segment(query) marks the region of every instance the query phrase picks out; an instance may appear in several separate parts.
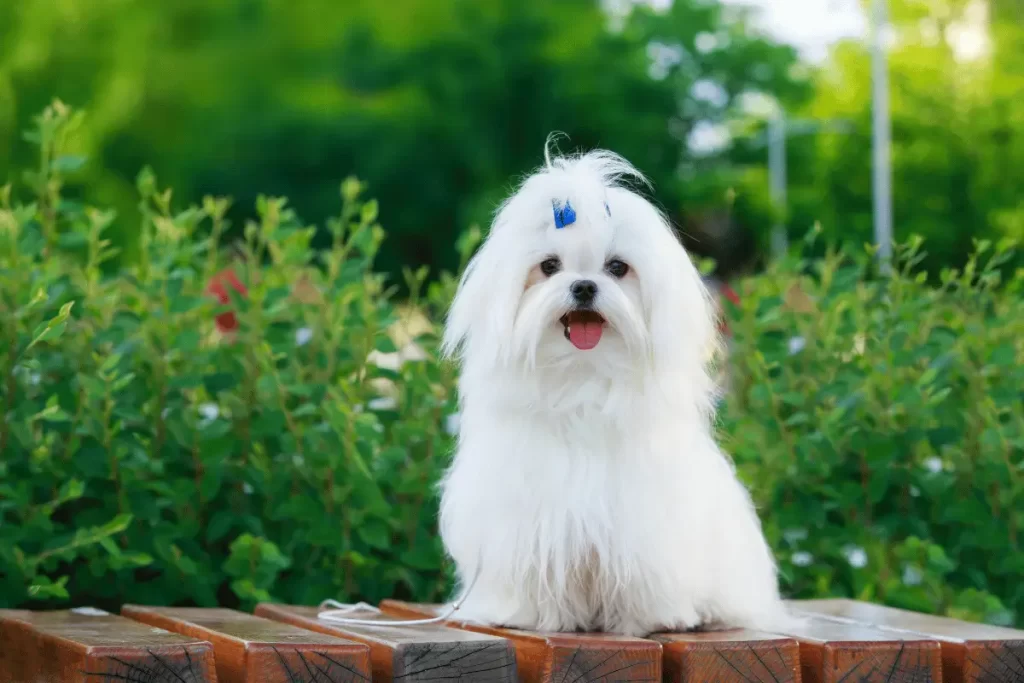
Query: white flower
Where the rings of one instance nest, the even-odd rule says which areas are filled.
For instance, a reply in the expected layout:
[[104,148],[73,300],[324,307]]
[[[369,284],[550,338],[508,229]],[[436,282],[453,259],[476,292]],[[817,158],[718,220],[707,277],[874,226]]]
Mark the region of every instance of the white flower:
[[926,459],[923,464],[928,471],[933,474],[937,474],[943,470],[943,464],[941,459],[935,455]]
[[791,544],[795,544],[800,541],[807,539],[808,535],[807,529],[799,528],[795,528],[793,529],[788,529],[783,532],[784,539]]
[[254,489],[250,483],[244,482],[242,486],[243,492],[247,495],[251,495]]
[[214,403],[204,403],[199,406],[198,411],[205,422],[211,422],[215,420],[219,417],[219,407]]
[[402,358],[403,362],[417,362],[429,360],[430,356],[423,348],[414,342],[410,342],[399,351]]
[[444,427],[446,433],[453,436],[458,433],[460,425],[460,413],[454,413],[446,416]]
[[313,331],[307,327],[297,328],[295,332],[295,342],[297,346],[304,346],[312,339]]
[[811,565],[814,559],[810,552],[801,551],[795,553],[791,556],[791,560],[794,565],[800,567],[805,567]]
[[859,333],[854,336],[854,343],[852,349],[848,352],[841,353],[841,359],[845,362],[850,362],[856,356],[863,356],[866,348],[866,338],[864,334]]
[[923,576],[920,570],[913,566],[908,565],[904,569],[902,577],[903,583],[908,586],[915,586],[920,584],[923,580]]
[[862,548],[854,546],[846,547],[843,552],[849,564],[855,568],[862,568],[866,566],[868,562],[868,557],[866,551]]
[[401,365],[401,361],[400,354],[396,352],[386,353],[374,350],[368,355],[367,360],[369,363],[373,364],[382,369],[396,371],[400,369]]
[[920,489],[917,487],[912,485],[910,488],[910,495],[915,498],[920,496],[921,494]]
[[854,338],[854,345],[853,352],[859,356],[863,355],[866,347],[866,339],[865,335],[858,333]]
[[806,340],[800,336],[792,337],[788,340],[788,351],[789,355],[795,355],[804,349],[806,345]]
[[370,400],[367,404],[367,407],[371,410],[379,411],[392,410],[397,407],[397,401],[391,397],[379,397]]

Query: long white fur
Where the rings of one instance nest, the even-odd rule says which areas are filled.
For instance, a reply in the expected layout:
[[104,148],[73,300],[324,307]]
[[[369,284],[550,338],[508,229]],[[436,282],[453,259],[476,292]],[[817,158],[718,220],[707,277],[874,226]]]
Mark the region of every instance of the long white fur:
[[[551,157],[545,149],[546,162],[500,207],[488,236],[465,272],[447,319],[444,348],[460,361],[461,426],[455,458],[442,484],[441,535],[463,586],[477,578],[460,611],[460,618],[481,623],[542,630],[595,630],[640,635],[659,630],[721,625],[771,629],[790,622],[779,596],[774,563],[748,494],[712,437],[715,388],[707,363],[717,341],[713,305],[697,271],[667,221],[652,204],[621,182],[643,177],[623,158],[603,150],[572,157]],[[566,340],[559,318],[572,306],[568,287],[579,278],[598,283],[597,307],[608,323],[597,348],[582,352]],[[551,204],[568,201],[576,208],[576,223],[555,229]],[[604,271],[613,256],[630,264],[630,273],[619,281]],[[560,257],[564,270],[548,278],[537,265],[552,254]]]

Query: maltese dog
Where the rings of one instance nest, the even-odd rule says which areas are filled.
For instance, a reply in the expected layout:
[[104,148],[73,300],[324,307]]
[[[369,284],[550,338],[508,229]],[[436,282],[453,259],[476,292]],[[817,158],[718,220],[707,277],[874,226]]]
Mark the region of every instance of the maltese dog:
[[499,208],[491,230],[461,279],[445,325],[444,351],[460,361],[460,432],[454,460],[442,483],[440,526],[444,545],[455,563],[461,589],[459,619],[483,624],[547,631],[590,630],[641,636],[656,631],[732,626],[768,629],[790,621],[779,595],[775,565],[748,493],[713,438],[713,415],[717,391],[708,367],[718,345],[714,305],[698,273],[663,214],[629,186],[647,182],[626,160],[605,150],[555,159],[545,150],[545,163]]

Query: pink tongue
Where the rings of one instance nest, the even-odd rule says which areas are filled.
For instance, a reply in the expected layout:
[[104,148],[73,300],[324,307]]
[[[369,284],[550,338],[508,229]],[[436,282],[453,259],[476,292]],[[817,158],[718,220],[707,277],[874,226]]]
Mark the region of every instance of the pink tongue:
[[589,350],[596,347],[602,335],[603,329],[603,323],[599,321],[588,321],[586,322],[571,322],[569,326],[569,336],[571,343],[579,349],[584,350]]

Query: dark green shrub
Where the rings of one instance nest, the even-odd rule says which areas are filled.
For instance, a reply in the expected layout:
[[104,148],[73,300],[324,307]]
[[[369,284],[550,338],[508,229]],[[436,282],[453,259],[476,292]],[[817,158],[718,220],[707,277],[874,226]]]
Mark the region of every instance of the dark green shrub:
[[[228,201],[208,197],[201,206],[173,212],[170,190],[161,190],[150,172],[139,174],[141,258],[122,272],[104,272],[113,251],[104,236],[115,216],[64,197],[61,189],[81,160],[67,153],[78,117],[58,102],[44,112],[32,137],[40,150],[41,166],[28,177],[35,202],[18,205],[7,186],[0,197],[0,411],[0,604],[68,600],[115,606],[122,602],[244,604],[270,597],[307,604],[333,596],[440,598],[446,583],[434,521],[433,485],[450,447],[444,424],[453,407],[451,369],[434,362],[435,333],[420,311],[445,298],[450,278],[422,294],[424,273],[407,275],[413,299],[401,310],[392,303],[386,281],[371,268],[383,236],[374,202],[359,201],[360,183],[351,179],[341,185],[342,212],[327,225],[334,244],[315,256],[309,245],[314,229],[301,224],[282,199],[260,197],[257,222],[247,225],[230,259],[217,249]],[[395,324],[412,321],[422,354],[398,367]]]
[[[443,596],[448,583],[434,524],[434,486],[451,444],[446,424],[455,409],[452,368],[436,361],[436,324],[454,287],[449,275],[423,292],[424,273],[406,274],[412,298],[399,308],[372,260],[384,235],[354,179],[341,184],[341,214],[327,225],[334,245],[317,255],[308,247],[311,234],[280,199],[259,199],[259,222],[245,226],[245,239],[230,258],[216,248],[228,202],[213,198],[179,213],[148,171],[139,176],[142,258],[125,271],[105,270],[111,251],[103,236],[114,215],[77,204],[62,186],[82,161],[69,153],[75,116],[57,103],[44,114],[35,133],[42,165],[28,178],[35,201],[19,205],[9,187],[0,191],[0,547],[0,605],[94,604],[115,608],[122,602],[247,605],[264,598],[312,604],[326,597],[375,599],[393,595],[432,601]],[[823,260],[788,260],[741,284],[741,307],[730,310],[733,339],[721,425],[723,440],[759,504],[789,592],[798,596],[846,595],[1002,623],[1024,613],[1024,556],[1019,547],[1024,514],[1024,274],[1000,275],[1010,250],[982,243],[964,272],[948,272],[937,289],[914,272],[921,244],[904,247],[895,276],[875,277],[868,259],[830,252]],[[464,261],[480,235],[470,231],[458,249]]]
[[940,288],[928,285],[914,267],[923,257],[919,240],[901,249],[897,273],[888,278],[871,276],[870,259],[833,252],[815,262],[790,260],[745,283],[736,317],[730,367],[732,389],[722,412],[722,434],[745,480],[752,486],[791,593],[801,596],[842,595],[1003,623],[1024,616],[1024,537],[1024,271],[1007,279],[1000,269],[1013,255],[1008,245],[979,244],[964,271],[945,271]]

